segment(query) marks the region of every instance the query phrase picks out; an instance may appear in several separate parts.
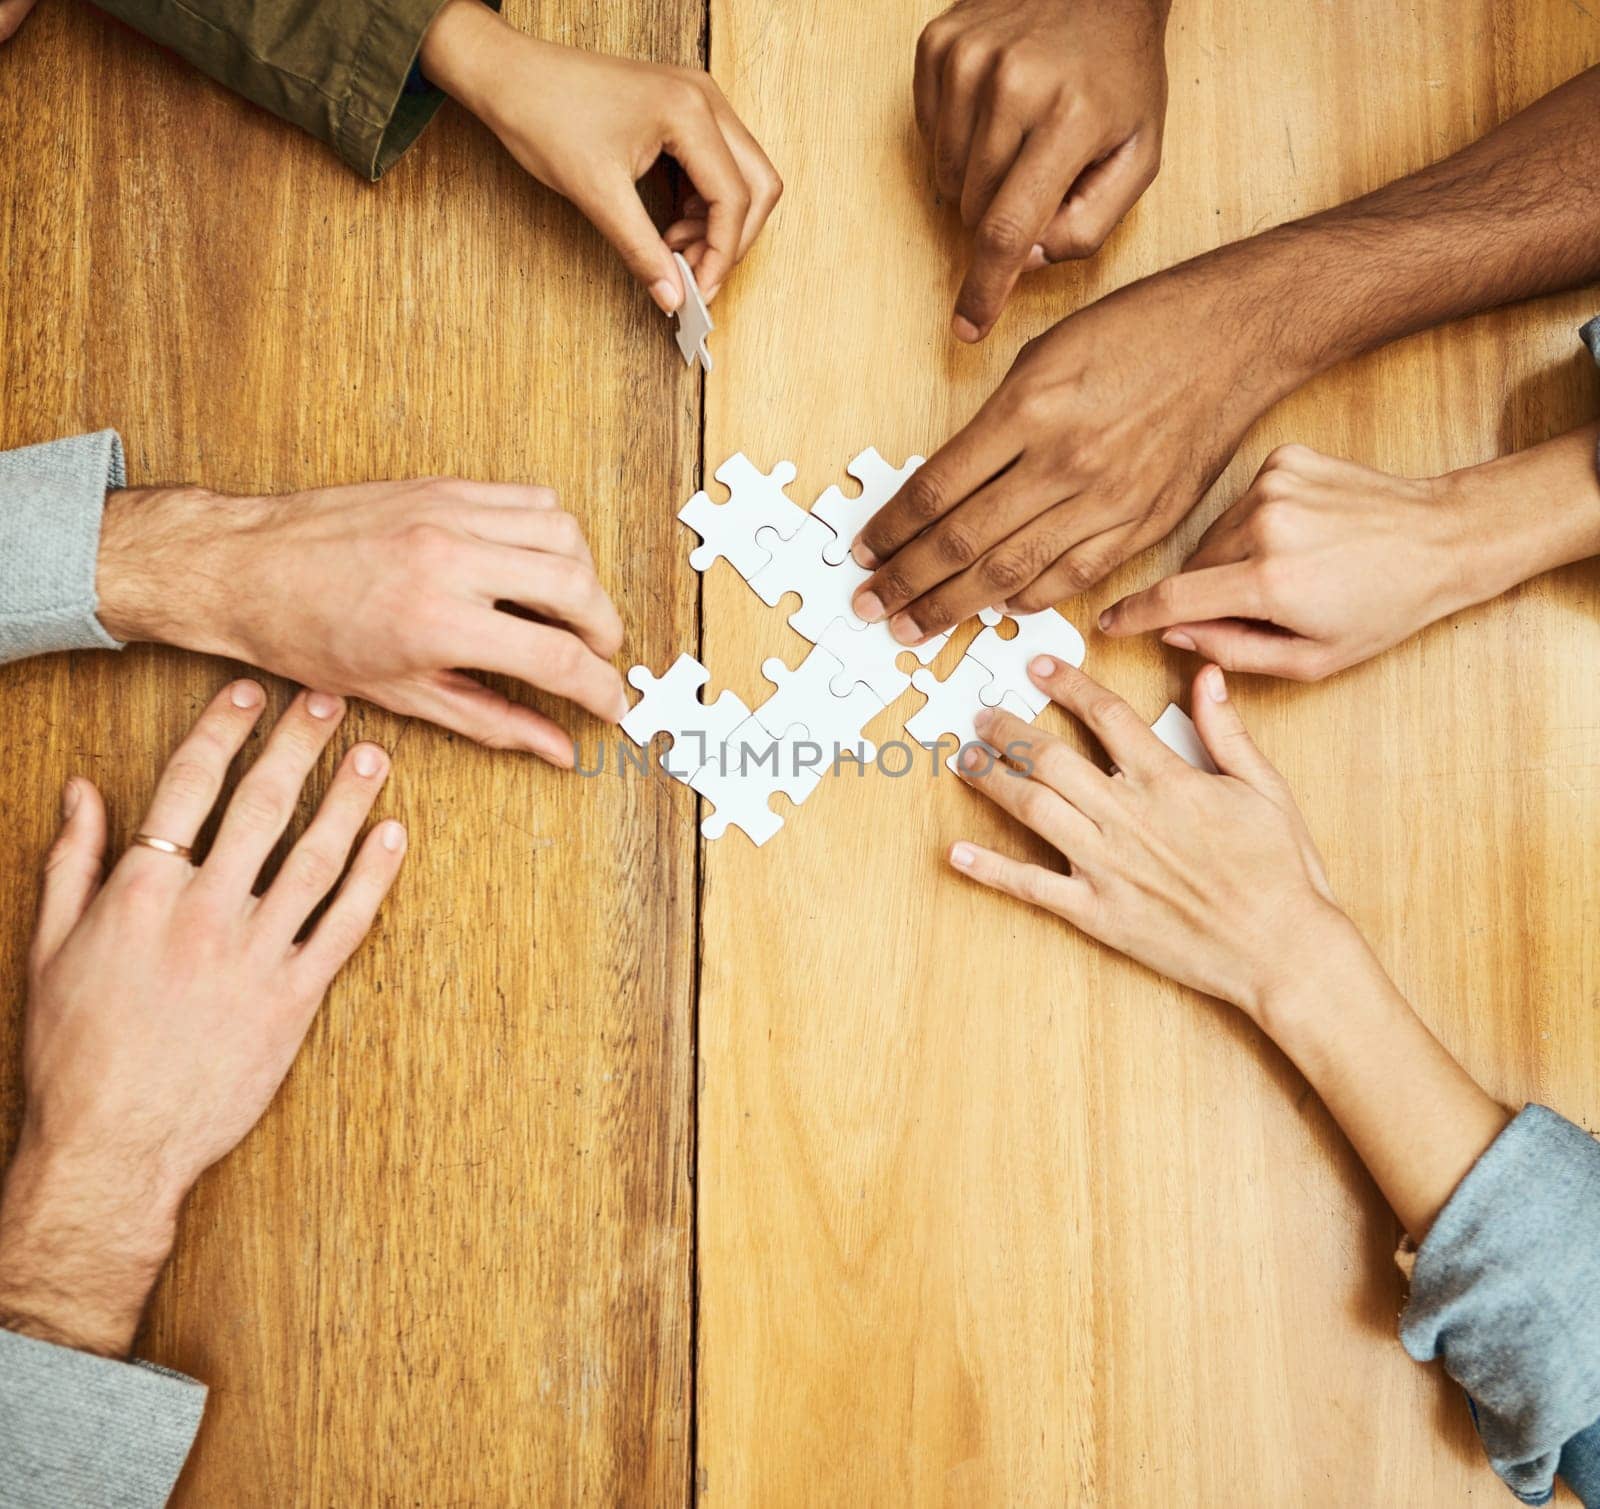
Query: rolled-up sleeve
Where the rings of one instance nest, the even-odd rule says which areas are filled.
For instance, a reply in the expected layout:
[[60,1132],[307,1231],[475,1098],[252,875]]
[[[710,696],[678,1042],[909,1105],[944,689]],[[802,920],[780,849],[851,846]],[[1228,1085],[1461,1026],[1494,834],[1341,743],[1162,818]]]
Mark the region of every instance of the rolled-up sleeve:
[[106,492],[125,486],[123,448],[116,432],[108,430],[0,453],[0,663],[61,650],[122,647],[97,620],[96,570]]
[[1600,1506],[1600,1142],[1544,1106],[1532,1105],[1515,1118],[1462,1181],[1417,1252],[1410,1301],[1401,1322],[1401,1343],[1418,1362],[1442,1359],[1445,1369],[1467,1392],[1490,1464],[1519,1498],[1535,1505],[1549,1500],[1558,1473],[1587,1505]]
[[0,1500],[11,1509],[60,1509],[67,1505],[109,1509],[154,1509],[166,1503],[197,1434],[207,1394],[205,1386],[183,1375],[142,1363],[119,1362],[0,1330]]
[[[252,0],[96,0],[100,7],[178,54],[212,78],[330,145],[349,166],[375,180],[403,154],[433,116],[444,95],[434,87],[407,88],[424,36],[444,0]],[[498,11],[500,0],[486,0]]]

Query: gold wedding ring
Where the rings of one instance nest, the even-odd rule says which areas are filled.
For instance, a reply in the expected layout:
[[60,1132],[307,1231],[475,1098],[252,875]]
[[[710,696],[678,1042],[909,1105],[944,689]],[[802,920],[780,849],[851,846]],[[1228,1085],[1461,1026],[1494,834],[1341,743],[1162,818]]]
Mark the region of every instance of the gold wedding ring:
[[193,850],[188,846],[179,844],[167,839],[144,833],[138,833],[133,836],[132,843],[180,858],[186,861],[192,860]]

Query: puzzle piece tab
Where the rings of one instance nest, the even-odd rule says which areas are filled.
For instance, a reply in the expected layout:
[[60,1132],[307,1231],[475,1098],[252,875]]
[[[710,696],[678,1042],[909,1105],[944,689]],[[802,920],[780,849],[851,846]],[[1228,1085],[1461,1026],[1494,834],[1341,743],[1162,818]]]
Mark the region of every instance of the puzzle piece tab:
[[709,673],[693,656],[681,655],[662,677],[655,677],[645,665],[635,665],[628,673],[628,682],[643,694],[621,721],[622,732],[636,744],[647,745],[658,733],[670,733],[675,763],[661,762],[663,772],[687,784],[710,752],[718,748],[739,725],[750,718],[750,711],[736,694],[726,688],[713,704],[705,704],[698,693],[709,680]]
[[685,289],[685,297],[676,314],[677,325],[675,339],[687,365],[692,366],[698,357],[706,374],[712,372],[713,362],[706,338],[715,328],[692,269],[682,255],[675,252],[673,256]]
[[1049,696],[1034,685],[1027,672],[1028,663],[1038,655],[1047,655],[1080,667],[1086,654],[1083,637],[1071,623],[1053,608],[1035,614],[1013,615],[1018,631],[1009,641],[998,634],[998,615],[989,609],[979,616],[989,625],[979,632],[967,649],[966,658],[976,661],[991,672],[993,680],[982,696],[986,706],[999,705],[1005,692],[1012,693],[1036,715],[1049,703]]
[[728,503],[718,504],[704,491],[697,492],[682,508],[677,517],[700,535],[703,543],[690,553],[690,565],[703,573],[719,558],[725,559],[748,581],[771,560],[769,551],[756,541],[757,531],[770,530],[780,540],[790,540],[807,522],[808,514],[783,491],[796,475],[794,464],[781,460],[769,475],[762,473],[743,453],[735,453],[716,470],[715,475],[731,491]]
[[870,445],[854,458],[845,470],[861,484],[862,491],[857,497],[847,497],[838,486],[830,486],[811,507],[811,516],[827,525],[836,539],[823,551],[830,564],[841,564],[848,558],[851,541],[872,516],[894,496],[905,481],[924,462],[921,456],[911,456],[901,468],[894,468]]
[[[975,719],[986,706],[980,694],[992,682],[989,668],[965,656],[943,682],[925,668],[916,670],[911,683],[926,699],[924,707],[905,721],[905,731],[926,748],[937,747],[943,735],[954,734],[959,742],[957,748],[944,762],[954,772],[962,750],[969,744],[983,744],[975,729]],[[997,705],[1026,722],[1032,721],[1038,714],[1009,691],[1002,695]]]
[[850,561],[832,565],[824,554],[834,538],[826,526],[809,517],[792,538],[783,541],[769,528],[758,532],[757,542],[769,555],[769,563],[748,580],[750,585],[768,606],[776,606],[787,592],[801,597],[801,605],[789,616],[788,623],[805,638],[818,644],[828,626],[839,617],[855,618],[850,605],[853,594],[871,574]]

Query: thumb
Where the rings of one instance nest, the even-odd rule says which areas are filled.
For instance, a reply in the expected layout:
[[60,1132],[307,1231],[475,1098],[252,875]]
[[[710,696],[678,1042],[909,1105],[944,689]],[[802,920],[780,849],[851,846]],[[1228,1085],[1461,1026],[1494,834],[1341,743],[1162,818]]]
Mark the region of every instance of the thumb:
[[42,892],[32,954],[35,968],[53,958],[82,917],[101,886],[107,831],[105,807],[98,791],[90,781],[74,777],[68,781],[62,793],[62,827],[44,862]]
[[1195,726],[1203,744],[1220,772],[1243,781],[1260,791],[1276,795],[1283,790],[1283,778],[1259,750],[1244,725],[1235,704],[1231,701],[1222,669],[1211,663],[1201,668],[1193,683],[1191,701]]
[[579,207],[616,250],[630,273],[648,288],[652,298],[665,313],[671,314],[681,306],[685,293],[673,256],[640,200],[636,186],[623,173],[605,176],[594,195],[586,195]]

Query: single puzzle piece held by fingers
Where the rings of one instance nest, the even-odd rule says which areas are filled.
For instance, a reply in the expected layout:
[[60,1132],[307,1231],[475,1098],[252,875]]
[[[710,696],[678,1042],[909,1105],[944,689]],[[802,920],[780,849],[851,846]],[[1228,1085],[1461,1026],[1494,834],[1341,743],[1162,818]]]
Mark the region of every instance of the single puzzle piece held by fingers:
[[726,688],[712,704],[703,703],[698,692],[709,680],[709,672],[694,657],[684,654],[659,679],[644,665],[635,665],[628,673],[628,682],[643,694],[621,721],[620,727],[626,736],[642,747],[662,731],[671,734],[675,767],[662,758],[660,769],[675,779],[687,783],[702,763],[750,716],[750,711],[736,694]]
[[1049,695],[1033,683],[1026,668],[1036,656],[1047,655],[1075,666],[1082,665],[1087,650],[1081,634],[1066,618],[1052,608],[1038,613],[1013,616],[1018,633],[1009,640],[1000,636],[996,622],[989,623],[990,609],[980,616],[989,625],[981,630],[966,650],[966,658],[976,661],[991,671],[993,680],[983,694],[984,705],[997,706],[1008,691],[1029,706],[1035,716],[1050,702]]
[[827,525],[836,538],[823,551],[830,564],[839,565],[847,560],[853,539],[877,511],[885,505],[923,462],[920,456],[911,456],[901,468],[895,468],[883,458],[875,448],[869,446],[855,457],[846,468],[848,474],[861,483],[862,492],[856,497],[847,497],[838,486],[831,486],[816,500],[810,511],[812,517]]
[[781,540],[771,529],[763,528],[757,534],[757,543],[769,556],[769,563],[749,579],[749,585],[770,606],[776,606],[788,592],[800,595],[802,605],[787,618],[790,626],[811,642],[819,644],[826,629],[837,617],[854,617],[850,598],[870,574],[850,561],[835,565],[826,560],[825,549],[834,537],[824,525],[810,518],[789,540]]
[[1169,703],[1163,712],[1151,726],[1151,730],[1162,743],[1193,767],[1210,774],[1219,773],[1200,738],[1193,722],[1176,704]]
[[847,696],[852,685],[865,685],[886,705],[894,701],[912,682],[912,676],[899,668],[898,657],[908,651],[925,665],[933,660],[948,640],[952,631],[946,631],[922,646],[908,647],[895,639],[884,621],[867,625],[852,613],[828,625],[818,644],[841,662],[842,669],[832,682],[831,689],[836,697]]
[[769,530],[780,540],[790,540],[807,522],[808,514],[783,491],[796,475],[794,464],[781,460],[769,475],[762,473],[743,453],[735,453],[716,470],[715,477],[730,489],[729,502],[718,505],[703,489],[692,496],[677,516],[700,536],[703,542],[690,553],[690,565],[704,573],[718,558],[724,558],[748,581],[770,562],[770,554],[756,539],[758,531]]
[[692,366],[698,357],[706,374],[712,372],[713,362],[706,338],[715,328],[691,267],[681,254],[674,252],[673,257],[684,285],[685,297],[676,314],[677,325],[675,339],[687,365]]
[[[925,668],[915,671],[911,684],[927,698],[924,707],[905,721],[905,731],[925,747],[936,748],[945,734],[954,734],[958,740],[958,747],[945,761],[948,768],[957,772],[960,754],[970,744],[993,748],[978,736],[975,726],[976,717],[986,708],[980,694],[991,683],[988,667],[964,657],[949,677],[941,681]],[[1037,713],[1008,691],[996,704],[1025,722],[1032,722]]]

